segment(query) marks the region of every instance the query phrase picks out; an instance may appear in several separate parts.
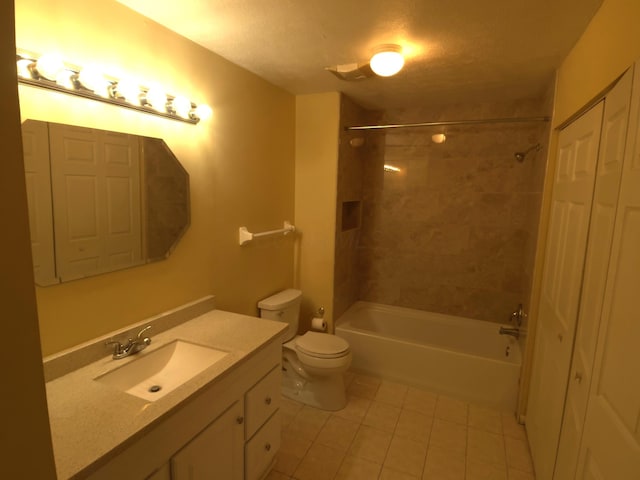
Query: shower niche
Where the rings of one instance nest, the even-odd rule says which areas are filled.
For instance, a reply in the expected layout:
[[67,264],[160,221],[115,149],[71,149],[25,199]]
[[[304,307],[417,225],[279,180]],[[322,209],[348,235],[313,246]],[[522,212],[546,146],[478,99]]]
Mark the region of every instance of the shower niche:
[[361,208],[361,203],[358,199],[358,201],[346,201],[342,202],[342,207],[341,230],[343,232],[359,228],[361,215],[360,216]]

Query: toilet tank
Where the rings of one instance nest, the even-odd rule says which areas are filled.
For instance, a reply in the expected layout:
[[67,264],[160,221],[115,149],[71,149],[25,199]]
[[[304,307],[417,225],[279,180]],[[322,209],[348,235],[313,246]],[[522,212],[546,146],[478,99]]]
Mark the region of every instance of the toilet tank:
[[262,300],[257,303],[260,310],[260,317],[267,319],[284,322],[289,325],[285,341],[289,340],[295,336],[297,332],[299,320],[299,316],[302,294],[301,290],[291,289],[287,289]]

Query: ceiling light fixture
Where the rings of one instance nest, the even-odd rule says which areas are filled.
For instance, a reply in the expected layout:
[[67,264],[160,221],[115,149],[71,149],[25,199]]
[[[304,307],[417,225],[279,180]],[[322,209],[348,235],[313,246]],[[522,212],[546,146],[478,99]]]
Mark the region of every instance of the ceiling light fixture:
[[397,74],[402,68],[404,64],[404,58],[402,54],[402,49],[399,45],[393,44],[385,44],[377,48],[376,51],[370,60],[370,66],[374,73],[380,76],[387,77]]
[[18,53],[17,58],[18,82],[24,84],[75,95],[156,115],[193,124],[211,117],[212,111],[208,105],[202,104],[197,105],[183,96],[173,96],[165,93],[161,87],[145,88],[129,79],[118,80],[106,75],[96,66],[81,68],[71,67],[65,63],[60,55],[54,54],[38,56],[22,53]]

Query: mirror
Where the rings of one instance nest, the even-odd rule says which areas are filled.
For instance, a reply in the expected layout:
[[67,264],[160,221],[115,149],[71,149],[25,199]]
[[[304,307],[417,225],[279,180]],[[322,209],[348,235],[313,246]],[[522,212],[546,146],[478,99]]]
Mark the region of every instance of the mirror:
[[162,139],[27,119],[22,126],[25,166],[35,280],[38,285],[45,286],[167,259],[190,224],[189,175]]

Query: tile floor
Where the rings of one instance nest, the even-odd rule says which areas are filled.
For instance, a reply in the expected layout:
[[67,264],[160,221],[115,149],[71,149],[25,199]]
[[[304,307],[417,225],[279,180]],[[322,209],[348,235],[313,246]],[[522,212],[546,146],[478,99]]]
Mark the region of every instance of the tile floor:
[[282,442],[276,465],[267,480],[520,480],[535,480],[524,428],[516,422],[513,414],[496,411],[423,390],[362,375],[347,373],[348,405],[338,412],[327,412],[284,398],[282,405]]

